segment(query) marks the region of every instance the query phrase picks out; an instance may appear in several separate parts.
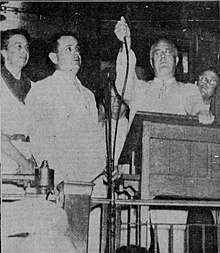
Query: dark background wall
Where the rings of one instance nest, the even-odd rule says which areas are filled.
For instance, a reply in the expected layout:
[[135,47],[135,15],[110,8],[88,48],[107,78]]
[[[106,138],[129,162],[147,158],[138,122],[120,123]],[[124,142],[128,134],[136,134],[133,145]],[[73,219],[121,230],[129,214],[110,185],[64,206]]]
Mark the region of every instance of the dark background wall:
[[[204,68],[213,67],[217,68],[219,75],[220,55],[220,25],[219,16],[220,8],[219,1],[187,1],[179,2],[169,1],[153,2],[151,1],[139,2],[29,2],[1,2],[1,29],[5,30],[9,28],[21,27],[27,29],[31,36],[31,56],[26,71],[33,81],[39,80],[51,74],[54,70],[47,58],[47,43],[49,38],[55,33],[62,30],[71,31],[76,33],[80,40],[83,63],[80,74],[80,78],[84,85],[91,89],[97,97],[101,96],[105,82],[106,72],[101,72],[105,66],[109,67],[114,73],[114,65],[117,53],[121,45],[114,35],[114,26],[123,14],[129,24],[132,32],[132,46],[137,56],[137,63],[141,70],[140,77],[148,80],[153,77],[153,72],[150,66],[149,59],[149,50],[153,42],[162,37],[168,38],[172,40],[177,44],[180,54],[180,63],[177,70],[177,79],[184,81],[189,81],[194,82],[199,72]],[[183,72],[182,56],[187,55],[188,72]]]

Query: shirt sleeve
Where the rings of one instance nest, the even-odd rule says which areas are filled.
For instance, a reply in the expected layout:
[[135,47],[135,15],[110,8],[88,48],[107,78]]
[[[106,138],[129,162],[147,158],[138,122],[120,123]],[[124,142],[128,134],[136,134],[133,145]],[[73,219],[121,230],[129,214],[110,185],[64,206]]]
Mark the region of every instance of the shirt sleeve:
[[184,105],[186,113],[190,115],[195,115],[199,113],[199,111],[205,110],[207,111],[206,105],[204,103],[202,99],[202,97],[197,86],[194,84],[189,83],[185,84],[181,84],[184,85],[183,96],[184,94]]
[[47,160],[50,167],[54,169],[57,166],[56,161],[58,158],[59,151],[56,141],[56,137],[57,133],[56,128],[56,101],[53,97],[50,91],[48,92],[44,86],[36,84],[29,93],[26,99],[26,103],[29,113],[30,123],[29,128],[29,132],[31,144],[31,150],[37,162],[38,166],[40,166],[43,160]]
[[[136,61],[136,57],[133,51],[131,50],[130,49],[129,56],[129,67],[127,83],[124,96],[124,100],[128,103],[128,106],[131,99],[134,88],[137,78],[135,70]],[[127,58],[125,50],[121,51],[120,50],[117,57],[116,66],[116,83],[115,83],[117,90],[121,96],[124,83],[126,73],[127,63]]]

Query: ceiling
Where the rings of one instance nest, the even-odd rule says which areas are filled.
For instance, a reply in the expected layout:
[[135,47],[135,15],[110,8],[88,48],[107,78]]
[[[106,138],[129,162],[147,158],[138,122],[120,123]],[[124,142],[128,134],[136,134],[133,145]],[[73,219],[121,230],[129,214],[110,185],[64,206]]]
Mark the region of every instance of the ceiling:
[[[136,20],[145,21],[149,20],[154,21],[179,20],[183,19],[194,20],[219,20],[219,1],[165,1],[157,2],[159,1],[131,2],[78,2],[47,2],[43,1],[39,2],[23,1],[21,5],[17,7],[18,11],[48,16],[80,16],[95,17],[101,19],[118,19],[120,15],[127,15],[131,21]],[[1,5],[7,6],[9,2],[2,2]]]

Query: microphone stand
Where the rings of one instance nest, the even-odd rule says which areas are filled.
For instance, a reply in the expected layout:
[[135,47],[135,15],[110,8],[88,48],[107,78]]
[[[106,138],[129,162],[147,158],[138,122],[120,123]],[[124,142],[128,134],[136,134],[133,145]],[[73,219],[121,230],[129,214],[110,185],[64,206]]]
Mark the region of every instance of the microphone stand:
[[107,152],[107,175],[108,187],[107,198],[111,201],[108,205],[107,216],[107,241],[106,246],[105,253],[113,253],[115,246],[115,239],[116,217],[116,208],[114,194],[114,183],[112,179],[112,173],[114,170],[114,165],[115,153],[117,133],[119,118],[120,113],[126,87],[128,78],[129,66],[129,55],[127,42],[125,37],[124,39],[125,48],[127,59],[127,61],[125,77],[121,96],[119,104],[119,109],[116,121],[114,140],[113,145],[113,150],[112,147],[112,121],[111,98],[111,92],[112,86],[110,76],[110,72],[107,73],[107,90],[105,98],[105,103],[106,107],[105,108],[107,121],[106,124],[107,134],[106,138]]
[[114,170],[114,161],[112,155],[113,154],[112,149],[112,118],[111,101],[111,97],[112,81],[110,78],[110,72],[108,72],[107,75],[107,91],[105,97],[105,109],[106,119],[105,123],[106,131],[106,139],[107,161],[107,185],[108,183],[107,198],[111,201],[108,205],[107,214],[107,239],[105,252],[107,253],[111,253],[114,251],[115,237],[115,211],[114,190],[114,183],[112,179],[112,173]]

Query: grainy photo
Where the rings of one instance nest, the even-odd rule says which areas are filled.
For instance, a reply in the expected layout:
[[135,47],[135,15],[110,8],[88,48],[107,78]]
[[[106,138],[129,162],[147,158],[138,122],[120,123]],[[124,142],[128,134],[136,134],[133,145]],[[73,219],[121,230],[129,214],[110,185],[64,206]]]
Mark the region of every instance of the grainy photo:
[[199,253],[220,253],[220,1],[95,1],[1,1],[1,82],[1,162],[1,252],[6,253]]

